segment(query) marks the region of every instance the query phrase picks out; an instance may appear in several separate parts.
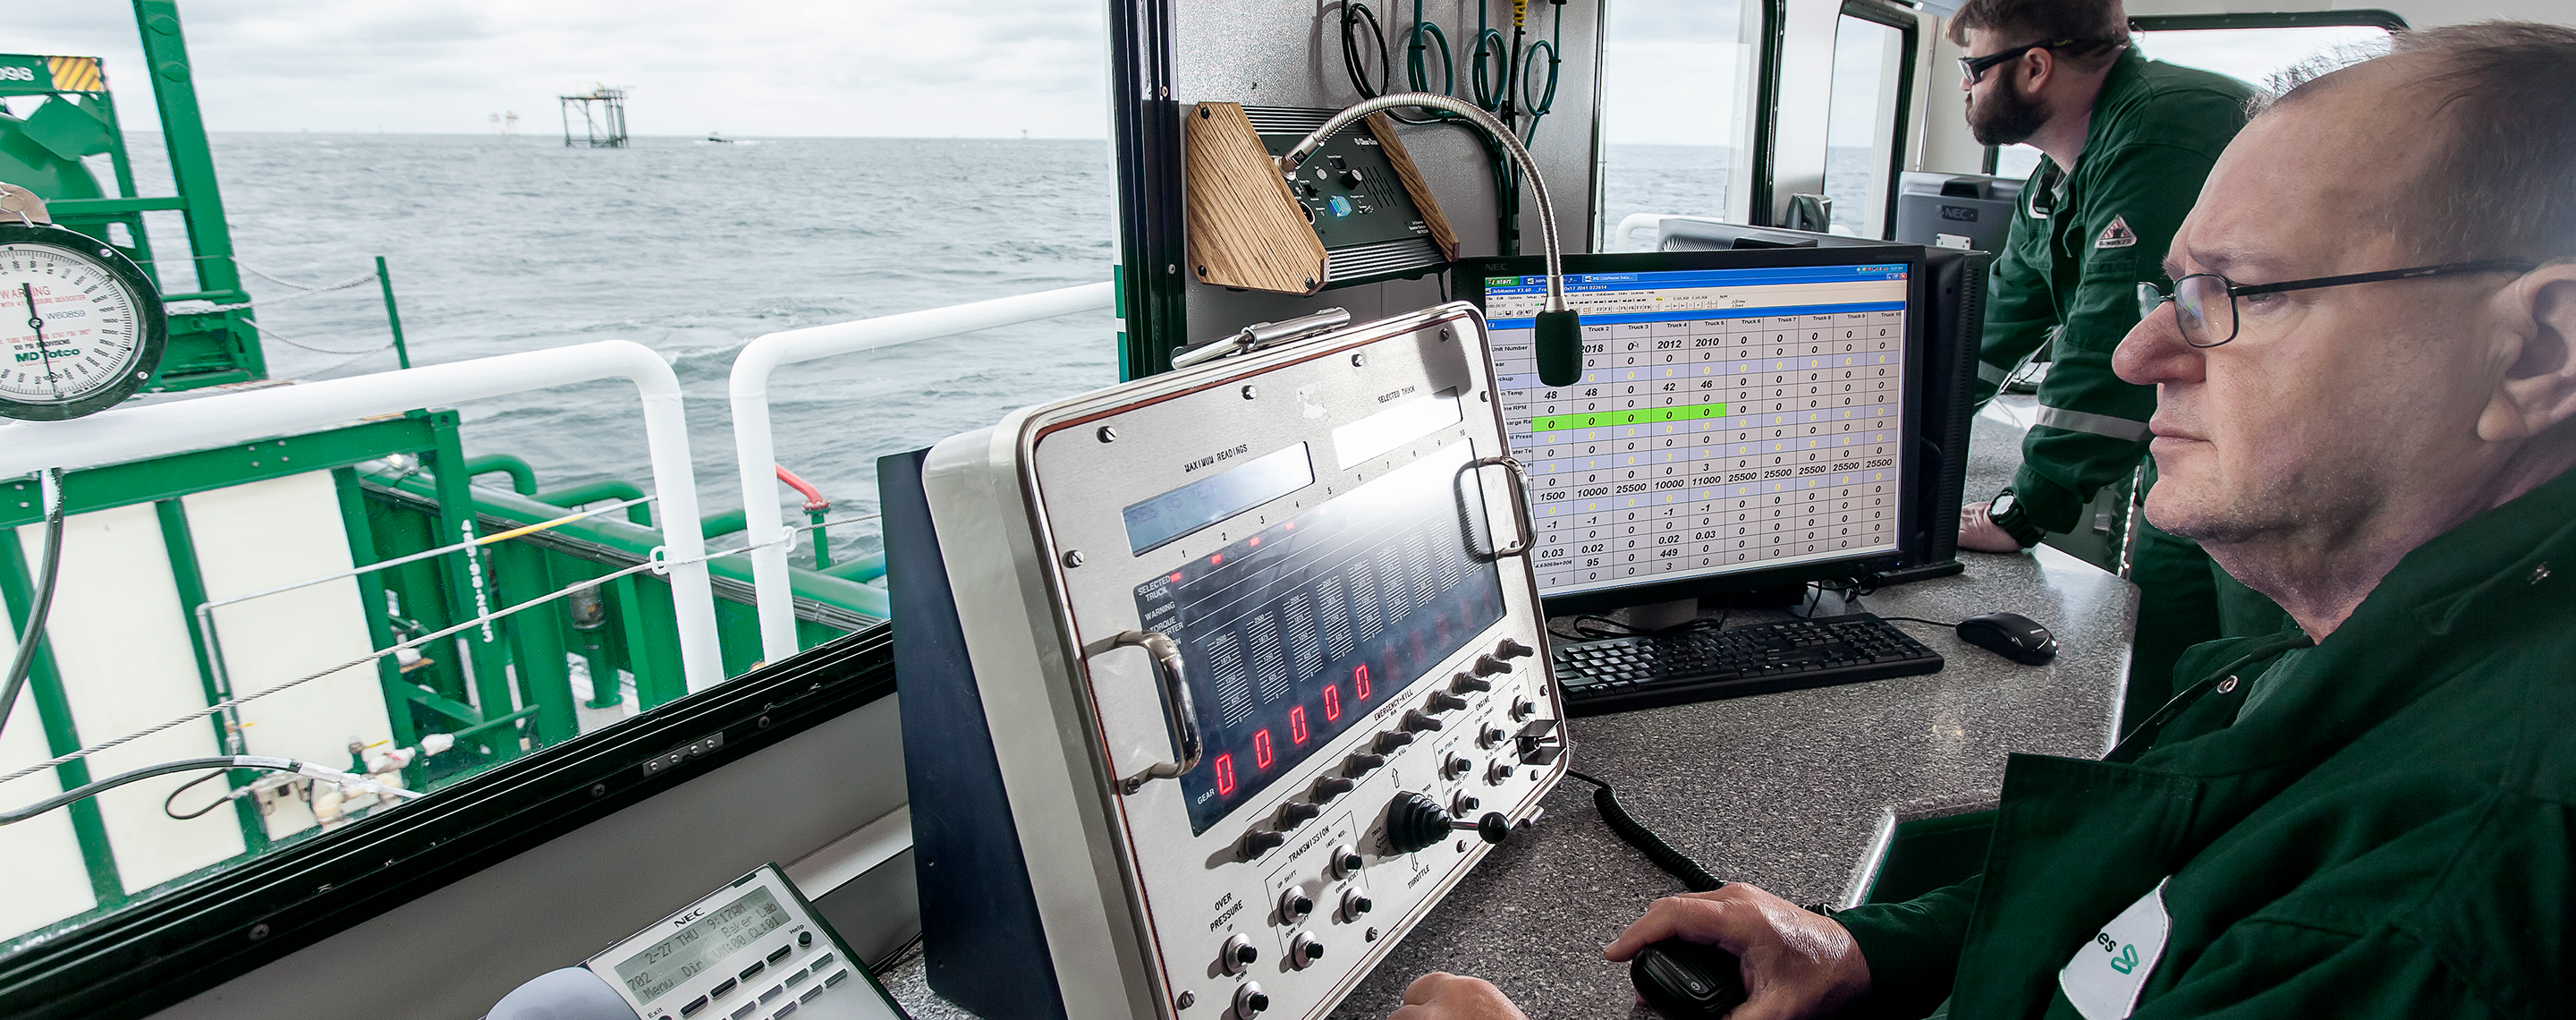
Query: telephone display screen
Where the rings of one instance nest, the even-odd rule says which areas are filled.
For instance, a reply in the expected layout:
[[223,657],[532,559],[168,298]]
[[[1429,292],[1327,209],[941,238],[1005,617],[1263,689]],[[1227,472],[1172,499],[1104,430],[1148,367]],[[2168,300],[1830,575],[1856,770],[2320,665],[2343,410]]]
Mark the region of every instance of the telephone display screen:
[[1385,702],[1412,679],[1458,650],[1504,616],[1499,570],[1476,552],[1493,546],[1484,526],[1484,503],[1468,446],[1460,442],[1372,480],[1286,521],[1198,558],[1134,590],[1144,627],[1171,635],[1178,641],[1206,747],[1200,764],[1181,778],[1194,834],[1203,832]]

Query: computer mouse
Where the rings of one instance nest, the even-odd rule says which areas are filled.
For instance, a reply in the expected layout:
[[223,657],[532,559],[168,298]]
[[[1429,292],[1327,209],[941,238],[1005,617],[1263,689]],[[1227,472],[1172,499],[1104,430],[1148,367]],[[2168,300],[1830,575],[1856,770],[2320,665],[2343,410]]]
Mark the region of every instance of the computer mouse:
[[2008,612],[1996,612],[1971,617],[1956,624],[1956,633],[1962,641],[1987,649],[2024,665],[2041,665],[2053,660],[2058,648],[2057,641],[2045,627],[2026,617]]
[[1631,962],[1631,979],[1642,998],[1661,1015],[1671,1020],[1716,1020],[1746,1000],[1738,958],[1722,949],[1675,938],[1645,946]]

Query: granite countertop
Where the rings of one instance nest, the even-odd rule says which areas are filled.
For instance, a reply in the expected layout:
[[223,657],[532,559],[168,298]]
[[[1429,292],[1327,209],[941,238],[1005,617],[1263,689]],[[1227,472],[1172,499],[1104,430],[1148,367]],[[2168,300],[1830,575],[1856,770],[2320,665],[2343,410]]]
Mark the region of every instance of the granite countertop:
[[[2062,646],[2051,664],[2028,668],[1957,640],[1946,627],[1898,624],[1949,660],[1941,673],[1575,719],[1568,722],[1573,767],[1613,784],[1626,810],[1718,876],[1748,882],[1800,903],[1840,900],[1891,806],[1932,798],[1977,796],[1999,788],[2005,757],[2015,751],[2095,757],[2108,748],[2126,666],[2135,599],[2127,583],[2051,548],[2024,555],[1963,554],[1965,574],[1888,589],[1862,599],[1866,611],[1947,621],[1991,611],[2017,611],[2053,629]],[[1536,1018],[1652,1017],[1635,1003],[1625,966],[1602,961],[1598,951],[1657,897],[1683,889],[1605,827],[1592,802],[1593,786],[1569,778],[1544,800],[1545,816],[1497,849],[1346,998],[1335,1017],[1379,1018],[1399,1007],[1404,987],[1422,973],[1443,970],[1491,979]],[[2015,462],[2028,400],[2007,400],[1978,419],[1967,491],[1975,497],[1999,488]],[[887,985],[918,1020],[971,1020],[971,1015],[930,993],[916,952],[889,968]]]

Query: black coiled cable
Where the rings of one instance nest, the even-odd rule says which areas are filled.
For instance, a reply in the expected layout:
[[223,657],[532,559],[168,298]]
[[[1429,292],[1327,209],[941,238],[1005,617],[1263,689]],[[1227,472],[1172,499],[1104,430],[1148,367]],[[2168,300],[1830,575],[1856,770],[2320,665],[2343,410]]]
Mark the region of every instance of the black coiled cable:
[[1609,827],[1626,842],[1639,850],[1662,870],[1680,879],[1691,892],[1708,892],[1724,886],[1728,882],[1716,878],[1694,860],[1672,848],[1659,836],[1634,819],[1618,801],[1610,785],[1602,780],[1582,772],[1569,769],[1566,775],[1597,786],[1593,801]]

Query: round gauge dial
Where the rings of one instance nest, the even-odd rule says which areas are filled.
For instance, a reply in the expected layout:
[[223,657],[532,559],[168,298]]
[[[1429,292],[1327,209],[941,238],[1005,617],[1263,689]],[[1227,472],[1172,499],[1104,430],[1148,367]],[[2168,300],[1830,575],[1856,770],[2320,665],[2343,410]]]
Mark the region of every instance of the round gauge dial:
[[166,343],[166,319],[157,291],[136,265],[107,246],[68,228],[44,224],[0,224],[0,416],[36,420],[68,420],[110,407],[136,392],[156,369]]

